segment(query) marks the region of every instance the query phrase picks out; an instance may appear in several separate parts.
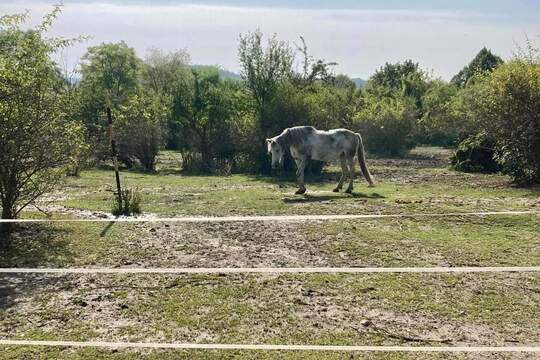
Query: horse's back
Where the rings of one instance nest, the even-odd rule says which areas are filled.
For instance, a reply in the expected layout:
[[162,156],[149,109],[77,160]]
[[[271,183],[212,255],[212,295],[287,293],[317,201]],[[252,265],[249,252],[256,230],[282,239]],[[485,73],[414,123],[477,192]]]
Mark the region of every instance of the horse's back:
[[321,131],[317,130],[311,142],[312,146],[312,155],[314,159],[325,161],[331,161],[337,159],[342,155],[351,156],[355,155],[357,147],[357,134],[347,129],[333,129],[326,131]]

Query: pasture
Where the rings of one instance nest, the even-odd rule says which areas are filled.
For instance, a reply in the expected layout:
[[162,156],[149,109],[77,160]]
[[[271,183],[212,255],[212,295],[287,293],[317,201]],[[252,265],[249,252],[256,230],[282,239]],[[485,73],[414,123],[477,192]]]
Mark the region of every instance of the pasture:
[[[540,214],[482,216],[449,214],[487,211],[534,211],[540,207],[540,188],[514,188],[506,176],[459,173],[448,169],[448,151],[437,148],[417,148],[404,159],[367,159],[377,186],[370,189],[357,173],[354,194],[331,193],[340,172],[333,166],[317,178],[307,179],[306,195],[293,195],[297,185],[288,178],[242,175],[220,176],[197,176],[180,173],[175,152],[161,152],[156,173],[122,172],[123,185],[139,189],[143,195],[143,218],[194,216],[352,214],[438,214],[442,216],[295,222],[256,221],[217,223],[133,222],[37,223],[19,224],[15,230],[12,247],[0,254],[1,267],[145,267],[402,267],[465,266],[536,266],[540,264]],[[270,344],[354,345],[417,345],[540,346],[540,274],[522,273],[421,274],[200,274],[196,275],[100,274],[0,274],[0,335],[10,339],[45,340]],[[4,359],[34,358],[45,359],[177,359],[276,359],[281,358],[314,359],[479,359],[533,359],[536,354],[278,352],[274,351],[106,349],[49,348],[5,346],[0,355]],[[27,209],[22,218],[43,218],[46,211],[52,219],[106,218],[111,206],[114,173],[106,169],[85,170],[79,178],[68,178],[61,188],[42,199],[37,208]]]

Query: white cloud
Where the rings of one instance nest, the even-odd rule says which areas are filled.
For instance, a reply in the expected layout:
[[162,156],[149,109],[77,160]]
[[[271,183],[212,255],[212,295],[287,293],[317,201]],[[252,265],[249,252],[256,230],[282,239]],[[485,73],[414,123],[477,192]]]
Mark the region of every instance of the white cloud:
[[[53,31],[54,35],[73,36],[83,34],[93,36],[92,40],[75,46],[69,53],[69,62],[75,62],[84,52],[86,47],[104,42],[124,40],[141,55],[151,46],[169,50],[187,48],[191,55],[194,63],[219,64],[236,72],[239,68],[236,51],[239,34],[259,28],[265,33],[276,33],[280,39],[297,42],[300,35],[305,36],[312,55],[339,63],[338,70],[351,75],[366,77],[385,62],[393,62],[410,58],[420,63],[423,68],[435,70],[433,74],[449,78],[471,59],[481,47],[486,46],[505,57],[510,56],[515,41],[522,42],[525,33],[534,36],[540,33],[540,24],[511,22],[478,14],[442,11],[277,9],[238,7],[190,5],[166,6],[94,4],[75,3],[66,6]],[[26,5],[31,10],[35,21],[51,7],[40,4]],[[18,12],[22,10],[20,6],[0,4],[0,13]]]

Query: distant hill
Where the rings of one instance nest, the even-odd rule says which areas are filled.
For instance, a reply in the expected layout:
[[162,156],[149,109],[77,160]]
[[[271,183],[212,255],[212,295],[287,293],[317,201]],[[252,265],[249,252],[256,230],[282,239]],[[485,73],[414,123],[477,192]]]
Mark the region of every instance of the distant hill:
[[192,68],[202,70],[212,68],[217,68],[219,73],[219,76],[223,79],[241,80],[241,76],[237,73],[218,67],[220,66],[204,65],[192,65]]
[[220,69],[219,72],[220,76],[225,79],[241,80],[242,79],[240,75],[240,74],[230,71],[224,69]]
[[363,79],[359,78],[351,78],[351,80],[355,83],[357,87],[361,87],[365,86],[365,85],[367,81]]

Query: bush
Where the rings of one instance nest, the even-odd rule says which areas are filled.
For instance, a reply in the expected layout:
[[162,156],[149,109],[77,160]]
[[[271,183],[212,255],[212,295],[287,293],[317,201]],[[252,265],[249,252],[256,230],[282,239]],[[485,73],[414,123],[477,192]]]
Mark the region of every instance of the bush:
[[500,171],[501,167],[494,158],[495,154],[495,141],[491,139],[484,133],[480,133],[469,137],[461,142],[451,158],[451,166],[456,170],[466,172],[475,172],[494,173]]
[[132,167],[137,160],[146,171],[153,171],[155,167],[156,158],[159,151],[163,146],[165,141],[165,130],[164,119],[166,118],[167,110],[165,100],[155,96],[141,94],[132,96],[127,102],[125,106],[121,106],[120,110],[115,122],[116,134],[119,150],[119,159],[129,167]]
[[540,183],[540,152],[538,147],[540,143],[540,55],[526,55],[515,59],[498,67],[491,75],[486,77],[480,90],[475,97],[472,109],[476,117],[489,136],[495,140],[496,159],[503,167],[504,172],[508,173],[518,183]]
[[120,215],[128,216],[135,215],[143,213],[140,206],[142,200],[140,194],[138,190],[128,189],[124,189],[121,193],[122,203],[121,205],[118,199],[118,196],[115,196],[112,207],[112,214],[115,216],[122,216]]
[[401,156],[414,147],[413,134],[417,115],[415,105],[411,98],[401,97],[394,98],[390,97],[379,98],[377,97],[368,97],[364,108],[356,114],[354,121],[355,126],[360,132],[364,139],[364,145],[369,152],[374,154],[396,156]]
[[459,112],[458,89],[457,87],[439,80],[435,80],[430,85],[428,89],[422,98],[423,113],[418,126],[416,137],[417,142],[433,145],[444,146],[451,146],[463,138],[464,126],[463,122],[464,118]]
[[[24,208],[33,203],[42,195],[53,190],[65,174],[66,168],[84,145],[84,126],[70,117],[73,103],[69,92],[70,88],[52,59],[57,52],[71,43],[68,39],[47,37],[48,31],[61,8],[57,7],[34,28],[28,31],[29,14],[0,16],[0,209],[2,219],[15,219]],[[0,225],[0,230],[7,234],[12,226],[6,223]],[[0,235],[0,244],[8,242]]]

